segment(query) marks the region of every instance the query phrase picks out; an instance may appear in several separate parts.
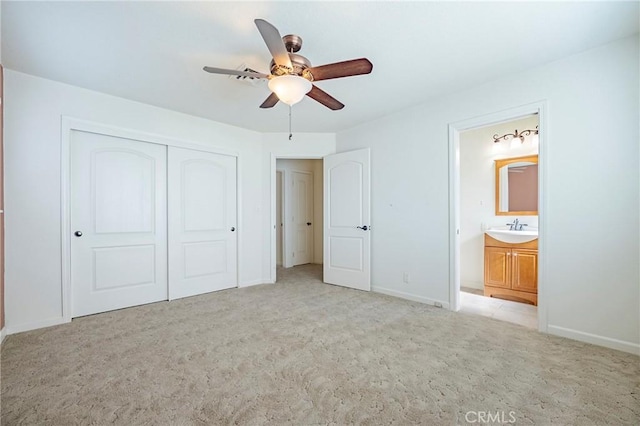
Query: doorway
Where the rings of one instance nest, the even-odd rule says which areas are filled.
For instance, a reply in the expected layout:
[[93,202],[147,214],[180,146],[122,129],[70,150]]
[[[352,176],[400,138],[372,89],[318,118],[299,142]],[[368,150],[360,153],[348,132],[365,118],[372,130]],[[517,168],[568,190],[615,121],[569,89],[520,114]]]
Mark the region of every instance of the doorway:
[[[295,266],[311,264],[322,264],[323,259],[323,163],[321,159],[276,159],[276,174],[275,178],[276,196],[276,264],[279,268],[290,268]],[[278,280],[277,268],[274,281]]]
[[[314,163],[314,221],[314,262],[323,265],[323,282],[368,291],[371,287],[371,266],[370,251],[371,237],[370,150],[367,148],[326,155]],[[277,252],[278,230],[276,202],[277,198],[277,157],[271,153],[271,282],[275,283],[277,279]],[[287,230],[287,224],[292,222],[285,219],[283,223],[283,247],[290,239]],[[285,250],[283,261],[285,267],[291,264],[287,259],[289,253]],[[289,185],[286,178],[286,171],[282,170],[285,191]],[[285,212],[286,217],[287,193],[283,191]]]
[[[544,104],[534,104],[450,125],[450,167],[451,261],[450,302],[453,310],[460,310],[518,324],[546,332],[544,289],[544,270],[539,259],[543,258],[544,180],[544,153],[541,142]],[[517,195],[528,195],[536,207],[526,210],[504,210],[505,201],[498,201],[508,186],[505,181],[501,187],[500,179],[516,182],[528,173],[527,167],[535,169],[535,190],[529,194],[519,191]],[[495,168],[503,162],[513,163],[509,171]],[[535,164],[522,162],[535,157]]]

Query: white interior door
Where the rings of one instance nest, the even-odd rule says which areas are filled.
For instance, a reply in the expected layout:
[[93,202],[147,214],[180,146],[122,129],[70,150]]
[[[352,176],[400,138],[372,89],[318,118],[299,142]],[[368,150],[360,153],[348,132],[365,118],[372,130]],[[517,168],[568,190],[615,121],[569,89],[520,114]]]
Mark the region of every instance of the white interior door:
[[311,263],[313,259],[313,229],[312,225],[313,217],[313,174],[306,172],[300,172],[292,171],[292,195],[291,199],[292,203],[293,240],[293,266]]
[[169,299],[175,299],[230,288],[237,286],[237,261],[236,200],[237,196],[236,179],[236,158],[229,156],[199,151],[169,147],[168,153],[169,273]]
[[167,256],[166,187],[166,146],[92,133],[73,131],[71,142],[71,258],[72,317],[77,317],[167,299],[167,277],[166,260]]
[[324,157],[324,254],[323,258],[324,282],[362,290],[370,290],[370,155],[369,148],[331,155]]

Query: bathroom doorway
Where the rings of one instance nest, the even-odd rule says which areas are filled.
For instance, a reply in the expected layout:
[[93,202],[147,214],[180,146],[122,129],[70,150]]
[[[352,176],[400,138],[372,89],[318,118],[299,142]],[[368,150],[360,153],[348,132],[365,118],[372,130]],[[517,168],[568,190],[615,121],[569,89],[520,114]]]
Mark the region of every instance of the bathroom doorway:
[[457,202],[452,203],[455,228],[453,237],[454,247],[452,305],[454,309],[518,324],[533,329],[543,329],[539,315],[541,300],[539,293],[540,282],[539,249],[540,202],[542,190],[539,168],[539,135],[540,115],[537,109],[532,108],[529,114],[514,114],[511,118],[475,120],[475,124],[454,128],[456,163],[452,175]]

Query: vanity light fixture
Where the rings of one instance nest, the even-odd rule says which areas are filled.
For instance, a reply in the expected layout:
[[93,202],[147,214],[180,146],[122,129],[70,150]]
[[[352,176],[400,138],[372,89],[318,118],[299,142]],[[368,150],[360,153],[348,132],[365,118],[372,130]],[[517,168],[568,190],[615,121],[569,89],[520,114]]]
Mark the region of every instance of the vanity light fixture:
[[493,135],[494,143],[497,143],[503,141],[512,140],[512,144],[516,139],[520,139],[520,143],[524,143],[526,135],[527,136],[533,135],[537,136],[539,132],[537,125],[535,129],[528,129],[520,132],[516,129],[514,133],[510,133],[500,136],[497,134]]

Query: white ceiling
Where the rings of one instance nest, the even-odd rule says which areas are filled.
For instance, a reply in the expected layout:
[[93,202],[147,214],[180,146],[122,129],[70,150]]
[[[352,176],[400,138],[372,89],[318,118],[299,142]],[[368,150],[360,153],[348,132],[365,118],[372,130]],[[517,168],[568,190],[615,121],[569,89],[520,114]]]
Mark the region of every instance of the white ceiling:
[[270,56],[252,20],[262,17],[276,26],[282,34],[299,34],[304,40],[301,52],[314,66],[366,56],[374,65],[372,74],[316,83],[347,106],[341,111],[332,111],[308,98],[293,107],[294,132],[335,132],[423,102],[438,95],[475,86],[507,74],[521,71],[639,32],[639,2],[323,2],[17,2],[2,0],[2,63],[6,68],[262,132],[282,132],[288,129],[288,107],[281,103],[269,111],[257,108],[269,94],[266,84],[251,85],[201,71],[204,65],[234,69],[242,65],[267,73]]

